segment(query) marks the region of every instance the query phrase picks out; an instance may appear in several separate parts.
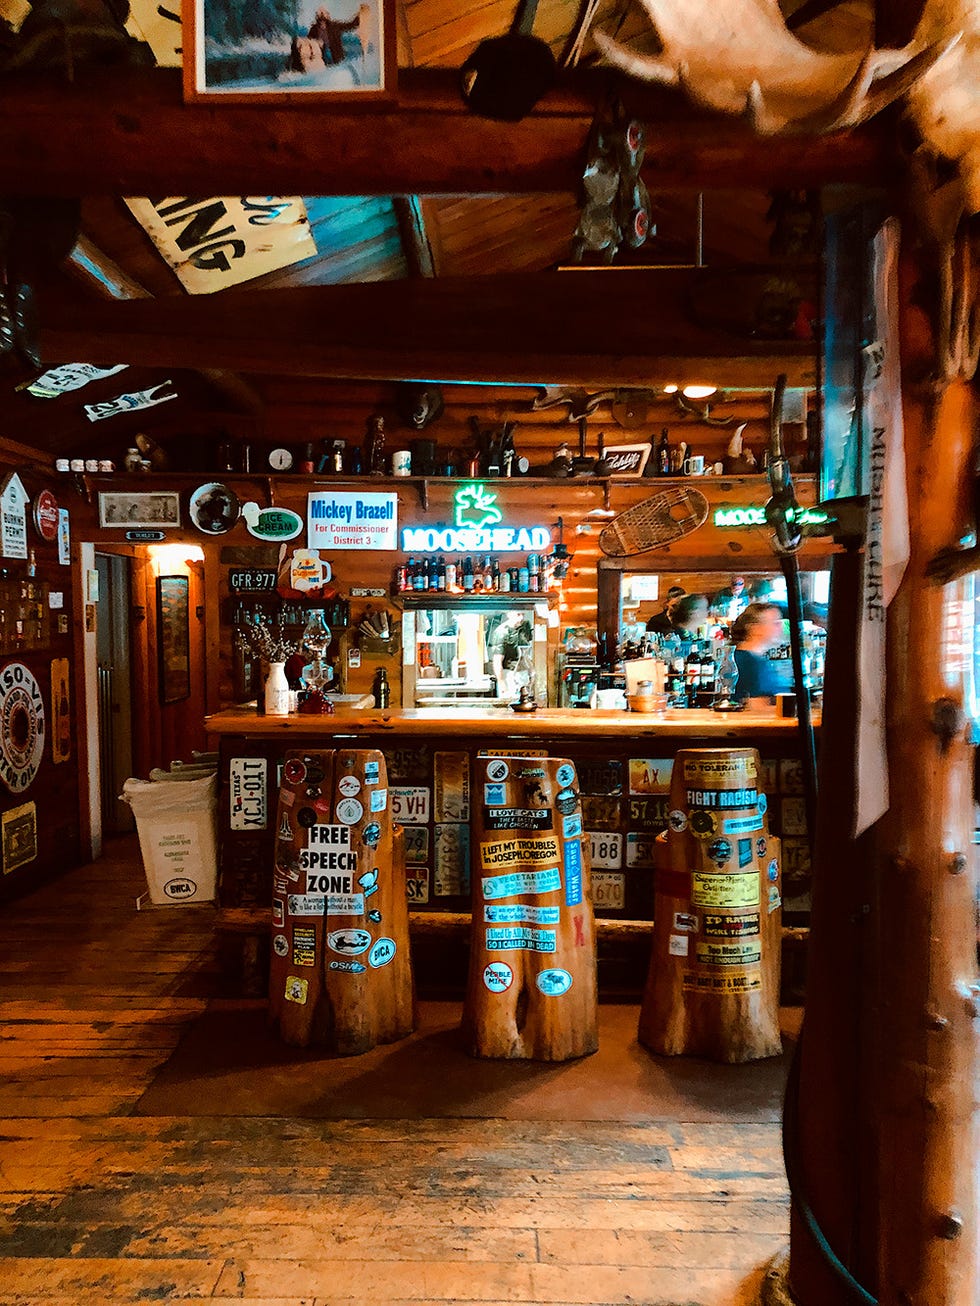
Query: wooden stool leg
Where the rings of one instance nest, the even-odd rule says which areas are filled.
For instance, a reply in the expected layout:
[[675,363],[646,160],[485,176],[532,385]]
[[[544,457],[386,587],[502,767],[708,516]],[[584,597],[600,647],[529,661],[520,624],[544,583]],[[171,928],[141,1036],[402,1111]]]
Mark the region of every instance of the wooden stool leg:
[[270,1016],[285,1042],[299,1046],[320,1045],[339,1055],[354,1055],[410,1034],[414,1027],[414,996],[409,944],[403,836],[392,824],[384,757],[378,750],[294,751],[286,755],[278,808],[270,976]]
[[477,794],[472,855],[473,915],[469,977],[463,1016],[464,1037],[473,1056],[562,1061],[591,1054],[598,1046],[597,966],[588,843],[584,835],[574,765],[563,759],[496,757],[479,759],[476,764]]
[[669,830],[656,839],[654,929],[649,972],[641,1007],[638,1035],[640,1042],[659,1054],[700,1056],[733,1064],[780,1054],[781,1046],[778,1018],[781,918],[779,841],[768,833],[765,794],[760,786],[761,764],[754,749],[690,749],[677,752],[672,773]]

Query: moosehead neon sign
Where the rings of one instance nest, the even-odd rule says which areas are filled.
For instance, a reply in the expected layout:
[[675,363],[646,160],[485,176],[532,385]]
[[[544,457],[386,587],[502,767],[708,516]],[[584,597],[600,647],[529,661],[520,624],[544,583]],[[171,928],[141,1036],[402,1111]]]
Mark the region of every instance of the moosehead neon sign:
[[481,483],[469,483],[457,489],[454,496],[454,524],[450,526],[420,527],[404,527],[402,531],[402,549],[407,553],[471,552],[492,553],[542,551],[551,547],[551,530],[546,526],[514,527],[503,525],[503,515],[497,503],[497,494],[489,491]]

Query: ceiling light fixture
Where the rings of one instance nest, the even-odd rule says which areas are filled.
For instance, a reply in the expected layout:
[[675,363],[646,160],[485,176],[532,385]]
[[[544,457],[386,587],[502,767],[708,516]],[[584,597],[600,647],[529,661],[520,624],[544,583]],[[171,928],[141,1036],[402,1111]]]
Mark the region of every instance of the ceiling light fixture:
[[686,398],[693,399],[705,399],[710,397],[717,392],[717,387],[712,385],[698,384],[690,384],[683,387],[682,393]]

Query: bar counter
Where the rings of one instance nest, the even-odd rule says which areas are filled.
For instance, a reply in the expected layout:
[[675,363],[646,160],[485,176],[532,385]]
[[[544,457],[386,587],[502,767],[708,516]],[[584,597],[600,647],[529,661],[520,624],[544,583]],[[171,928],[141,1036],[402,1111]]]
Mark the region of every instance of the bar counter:
[[219,923],[242,970],[238,982],[245,993],[265,992],[272,876],[276,853],[276,806],[280,768],[288,749],[379,748],[384,754],[392,812],[405,831],[406,879],[417,978],[426,992],[448,996],[459,991],[466,973],[469,928],[472,785],[476,756],[483,750],[567,757],[575,764],[585,827],[590,837],[593,899],[598,924],[600,991],[605,995],[636,995],[643,986],[654,902],[653,840],[667,826],[672,762],[678,748],[748,746],[759,750],[771,832],[782,835],[784,924],[802,926],[808,923],[810,873],[797,722],[769,712],[718,713],[695,709],[668,709],[665,715],[609,710],[541,708],[529,713],[486,707],[399,709],[338,707],[333,715],[260,716],[252,705],[239,705],[206,717],[206,728],[221,750]]
[[797,733],[796,719],[776,717],[774,708],[767,712],[716,713],[710,710],[674,708],[662,715],[618,710],[540,708],[528,713],[496,708],[337,709],[335,714],[274,716],[261,715],[248,705],[226,709],[205,717],[206,730],[213,735],[289,740],[303,736],[317,739],[324,748],[331,736],[431,736],[464,738],[470,744],[480,740],[523,739],[583,740],[599,738],[611,741],[657,738],[705,742],[706,746],[722,746],[731,741],[790,741]]

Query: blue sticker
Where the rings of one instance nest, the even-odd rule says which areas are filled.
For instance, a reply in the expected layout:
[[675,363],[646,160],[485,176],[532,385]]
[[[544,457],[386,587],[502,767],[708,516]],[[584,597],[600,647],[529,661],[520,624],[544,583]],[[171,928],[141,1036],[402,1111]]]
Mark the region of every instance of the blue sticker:
[[396,945],[394,939],[383,937],[376,940],[368,956],[369,965],[373,968],[379,968],[385,966],[395,957]]
[[768,877],[771,882],[776,882],[778,879],[778,867],[776,859],[772,859],[768,865],[767,871]]
[[539,990],[546,996],[560,996],[569,990],[573,981],[572,975],[566,970],[558,968],[552,968],[540,972],[536,978],[536,984]]
[[738,863],[739,867],[744,867],[750,864],[753,858],[752,846],[752,842],[751,838],[741,838],[737,841],[738,847]]
[[370,809],[371,813],[377,813],[385,810],[387,805],[387,789],[378,789],[370,794]]
[[379,783],[380,777],[380,765],[378,761],[369,761],[364,762],[364,783],[367,785],[374,785]]
[[371,822],[362,830],[362,838],[364,843],[370,847],[376,847],[379,843],[381,832],[381,826],[376,822]]
[[570,815],[563,818],[562,828],[565,839],[572,839],[579,838],[582,833],[582,820],[580,815]]
[[565,900],[567,905],[576,905],[582,902],[582,876],[581,843],[577,840],[571,840],[565,844],[564,853],[565,879]]
[[759,814],[765,814],[767,810],[768,802],[766,794],[763,792],[759,792],[757,800],[757,806]]
[[569,763],[564,763],[556,770],[556,781],[559,786],[563,788],[567,788],[573,784],[575,779],[575,768]]
[[506,785],[500,783],[494,784],[487,783],[484,787],[485,797],[485,804],[488,806],[503,806],[506,802]]

